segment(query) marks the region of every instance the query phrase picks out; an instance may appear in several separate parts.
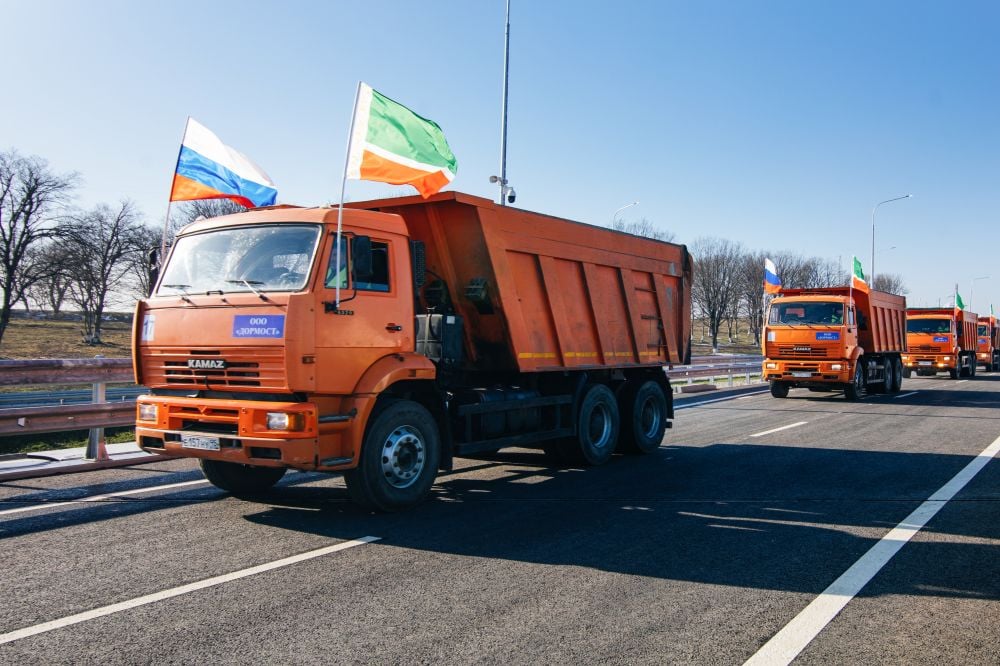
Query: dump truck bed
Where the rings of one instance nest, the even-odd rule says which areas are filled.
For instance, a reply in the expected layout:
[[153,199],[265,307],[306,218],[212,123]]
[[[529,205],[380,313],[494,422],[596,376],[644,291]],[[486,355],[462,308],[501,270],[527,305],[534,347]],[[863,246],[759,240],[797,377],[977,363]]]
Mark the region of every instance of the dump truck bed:
[[[489,200],[448,191],[426,199],[411,197],[354,203],[348,206],[397,214],[403,218],[413,239],[425,242],[428,279],[442,282],[452,309],[463,317],[467,369],[482,370],[553,371],[570,369],[657,366],[686,362],[690,355],[690,331],[692,262],[686,247],[518,209],[500,206]],[[441,284],[425,286],[421,307],[428,306],[427,289],[440,290]],[[436,297],[437,313],[444,307]]]

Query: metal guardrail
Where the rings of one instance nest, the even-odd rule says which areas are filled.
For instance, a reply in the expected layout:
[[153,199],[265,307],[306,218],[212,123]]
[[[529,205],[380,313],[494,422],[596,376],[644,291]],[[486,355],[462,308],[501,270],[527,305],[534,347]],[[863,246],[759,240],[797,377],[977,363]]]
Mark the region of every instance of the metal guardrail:
[[[86,404],[38,406],[0,409],[0,435],[35,434],[83,429],[90,429],[91,433],[87,449],[87,458],[93,460],[105,460],[107,456],[105,447],[104,428],[131,425],[135,419],[134,395],[123,395],[121,401],[107,403],[106,388],[108,383],[124,383],[133,381],[131,360],[126,358],[97,359],[0,361],[0,385],[30,385],[92,383],[91,402]],[[762,356],[703,356],[694,358],[699,363],[686,366],[676,366],[665,371],[668,377],[674,380],[686,380],[689,385],[696,379],[726,377],[729,385],[733,387],[735,377],[743,375],[748,385],[753,377],[760,377]]]
[[96,359],[57,359],[0,361],[0,386],[91,383],[91,404],[0,409],[0,435],[34,434],[82,429],[90,429],[86,455],[87,460],[103,461],[108,459],[103,428],[134,423],[134,402],[106,403],[107,383],[125,383],[134,381],[131,358]]

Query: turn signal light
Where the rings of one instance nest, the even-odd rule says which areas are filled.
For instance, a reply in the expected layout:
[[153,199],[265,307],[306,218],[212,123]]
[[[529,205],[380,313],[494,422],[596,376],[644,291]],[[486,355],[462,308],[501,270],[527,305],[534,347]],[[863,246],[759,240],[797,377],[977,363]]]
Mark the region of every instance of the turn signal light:
[[153,404],[139,404],[138,409],[138,419],[144,421],[150,421],[154,422],[157,421],[158,412],[157,405]]

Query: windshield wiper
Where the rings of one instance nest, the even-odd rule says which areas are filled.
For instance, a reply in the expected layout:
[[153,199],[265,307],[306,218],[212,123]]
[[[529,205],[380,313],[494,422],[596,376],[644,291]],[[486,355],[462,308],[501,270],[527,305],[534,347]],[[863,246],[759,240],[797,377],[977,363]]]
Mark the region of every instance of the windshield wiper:
[[164,284],[163,287],[168,288],[175,289],[181,292],[181,299],[186,302],[193,305],[195,304],[190,298],[188,292],[185,290],[190,288],[190,285],[182,284]]
[[239,284],[243,284],[263,301],[269,301],[268,297],[253,287],[256,285],[263,285],[264,282],[253,280],[237,279],[235,280],[226,280],[227,283]]

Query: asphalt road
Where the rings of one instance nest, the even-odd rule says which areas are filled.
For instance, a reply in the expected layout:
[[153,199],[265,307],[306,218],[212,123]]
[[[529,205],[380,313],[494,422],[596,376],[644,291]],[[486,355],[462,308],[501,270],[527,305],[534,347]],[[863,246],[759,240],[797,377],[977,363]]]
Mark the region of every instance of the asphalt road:
[[[206,484],[190,460],[0,484],[0,664],[233,663],[649,663],[741,664],[786,638],[803,643],[794,663],[1000,664],[1000,461],[990,460],[951,499],[925,503],[1000,437],[1000,377],[981,374],[973,380],[905,379],[902,393],[849,404],[839,395],[795,390],[783,401],[761,392],[723,400],[715,393],[688,398],[659,452],[645,457],[617,457],[600,469],[552,468],[539,452],[514,450],[489,458],[459,461],[462,468],[440,478],[431,501],[402,515],[369,515],[350,505],[340,478],[293,472],[259,503],[237,500]],[[860,589],[856,596],[823,594],[848,571]],[[894,530],[915,511],[929,517],[921,530]],[[811,614],[830,600],[844,609],[830,619]],[[871,567],[872,548],[899,552]]]

